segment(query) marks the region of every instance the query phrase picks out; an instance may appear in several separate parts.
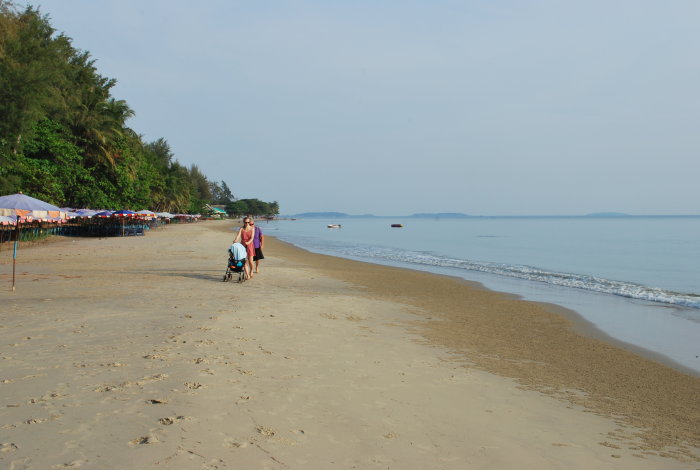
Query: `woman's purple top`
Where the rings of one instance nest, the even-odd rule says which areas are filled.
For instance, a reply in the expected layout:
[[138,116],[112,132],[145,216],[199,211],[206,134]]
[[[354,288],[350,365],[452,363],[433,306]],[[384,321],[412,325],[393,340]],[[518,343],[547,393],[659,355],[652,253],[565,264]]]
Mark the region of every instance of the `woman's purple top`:
[[261,238],[263,235],[262,230],[256,226],[255,231],[256,231],[253,240],[254,248],[260,248],[261,246]]

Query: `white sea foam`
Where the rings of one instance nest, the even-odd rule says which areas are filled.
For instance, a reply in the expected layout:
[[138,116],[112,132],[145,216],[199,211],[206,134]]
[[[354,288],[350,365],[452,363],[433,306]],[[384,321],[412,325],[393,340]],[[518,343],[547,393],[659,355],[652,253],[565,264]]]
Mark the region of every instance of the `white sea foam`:
[[543,270],[536,267],[521,265],[514,265],[441,257],[419,252],[356,246],[351,247],[343,246],[336,246],[332,251],[344,256],[376,260],[382,260],[392,263],[431,266],[486,273],[539,282],[559,286],[615,295],[639,300],[656,302],[700,309],[700,296],[696,295],[675,292],[628,282],[605,279],[600,277]]

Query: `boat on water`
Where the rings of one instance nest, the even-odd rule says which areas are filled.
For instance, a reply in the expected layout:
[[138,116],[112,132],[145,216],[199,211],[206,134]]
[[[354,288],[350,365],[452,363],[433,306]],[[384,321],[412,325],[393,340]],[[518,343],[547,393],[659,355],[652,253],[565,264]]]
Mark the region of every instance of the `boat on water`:
[[394,228],[402,228],[403,226],[403,224],[391,224],[391,227]]
[[340,228],[343,227],[339,224],[329,224],[328,223],[327,228]]

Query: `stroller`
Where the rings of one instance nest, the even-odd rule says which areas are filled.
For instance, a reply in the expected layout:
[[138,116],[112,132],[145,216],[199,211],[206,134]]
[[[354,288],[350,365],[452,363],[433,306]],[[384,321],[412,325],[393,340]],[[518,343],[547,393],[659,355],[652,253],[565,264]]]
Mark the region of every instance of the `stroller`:
[[246,257],[246,251],[242,244],[234,243],[228,250],[229,255],[226,272],[223,277],[223,282],[228,282],[233,278],[234,274],[238,274],[238,283],[245,281],[246,277],[245,269]]

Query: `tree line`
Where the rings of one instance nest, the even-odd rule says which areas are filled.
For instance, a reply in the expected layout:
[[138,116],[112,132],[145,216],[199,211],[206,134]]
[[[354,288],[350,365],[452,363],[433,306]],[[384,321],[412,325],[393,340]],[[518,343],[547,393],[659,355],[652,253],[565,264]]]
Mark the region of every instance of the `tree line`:
[[54,30],[48,17],[30,5],[21,11],[9,0],[0,0],[0,194],[23,192],[59,206],[75,207],[147,209],[179,213],[204,211],[207,204],[225,205],[230,214],[275,215],[279,209],[277,202],[268,203],[254,199],[238,200],[224,181],[210,181],[194,163],[188,167],[180,164],[164,137],[148,143],[125,123],[135,114],[126,101],[117,99],[110,94],[117,80],[99,75],[89,52],[73,48],[71,38]]

